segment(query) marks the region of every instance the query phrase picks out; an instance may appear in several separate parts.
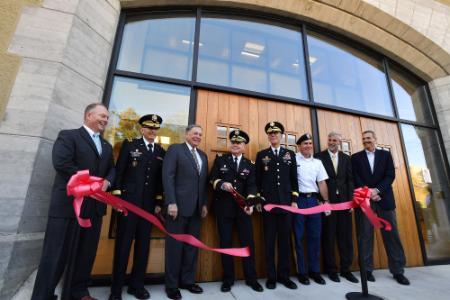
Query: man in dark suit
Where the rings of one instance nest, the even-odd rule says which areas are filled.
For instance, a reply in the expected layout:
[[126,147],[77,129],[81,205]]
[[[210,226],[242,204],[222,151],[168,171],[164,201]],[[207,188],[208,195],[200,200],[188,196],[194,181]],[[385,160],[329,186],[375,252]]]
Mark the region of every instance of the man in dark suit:
[[[405,285],[409,285],[409,281],[404,275],[404,267],[406,263],[406,259],[398,231],[397,226],[395,210],[395,201],[393,191],[391,186],[395,178],[395,170],[393,160],[389,151],[380,150],[376,149],[376,136],[374,131],[369,130],[362,133],[362,139],[365,150],[354,154],[351,158],[355,185],[357,188],[366,186],[370,188],[371,192],[371,206],[378,216],[390,222],[392,226],[392,230],[388,231],[381,229],[384,245],[388,258],[389,269],[398,283]],[[373,274],[373,243],[374,231],[372,225],[358,208],[357,213],[358,234],[364,249],[363,258],[367,273],[367,280],[371,281],[375,281]]]
[[[210,181],[213,186],[215,197],[213,202],[216,216],[220,239],[220,246],[223,248],[232,248],[232,235],[233,225],[236,224],[239,238],[242,247],[249,246],[251,254],[250,257],[242,259],[245,281],[247,285],[257,292],[262,292],[263,288],[257,281],[255,263],[255,256],[253,234],[251,215],[253,212],[253,206],[245,206],[245,211],[241,208],[233,197],[231,192],[236,191],[241,195],[249,199],[255,197],[257,192],[255,171],[255,167],[253,162],[243,156],[245,149],[245,145],[249,142],[249,138],[248,134],[241,130],[235,130],[230,133],[229,138],[231,143],[230,148],[231,153],[217,156],[210,174]],[[223,282],[221,288],[221,292],[229,292],[235,280],[234,273],[234,260],[232,256],[222,254]]]
[[[207,184],[208,162],[206,154],[198,148],[202,138],[202,128],[198,125],[190,125],[186,127],[185,143],[171,145],[166,154],[163,166],[163,183],[165,194],[165,204],[167,208],[166,228],[170,233],[189,234],[199,238],[200,232],[201,219],[207,216]],[[203,293],[202,288],[195,283],[195,279],[198,249],[192,246],[167,237],[165,247],[165,276],[166,294],[171,299],[181,299],[179,288],[186,289],[193,293]]]
[[[335,247],[336,237],[340,259],[340,272],[341,276],[352,282],[357,283],[358,279],[349,271],[353,260],[352,220],[352,209],[343,211],[334,211],[328,216],[323,216],[322,235],[322,243],[324,256],[324,268],[329,277],[332,281],[339,282],[340,280],[337,274],[337,268],[335,256]],[[338,203],[348,201],[353,198],[354,183],[350,157],[338,149],[341,142],[341,134],[334,132],[328,133],[328,149],[316,154],[316,158],[321,160],[329,177],[326,181],[328,189],[328,195],[330,203]]]
[[[165,151],[159,144],[155,143],[156,136],[162,122],[162,118],[155,114],[149,114],[141,117],[138,121],[141,127],[142,138],[123,141],[121,149],[116,165],[117,177],[114,191],[116,195],[121,195],[123,199],[151,213],[159,213],[161,209],[161,203],[157,203],[157,199],[162,201],[162,167]],[[133,265],[127,292],[133,295],[138,299],[150,299],[150,294],[144,287],[144,278],[146,271],[149,254],[151,223],[130,212],[127,216],[120,214],[118,218],[117,236],[115,244],[113,274],[113,280],[109,300],[120,300],[126,272],[132,241],[135,240],[134,246]]]
[[[80,129],[64,130],[60,131],[52,150],[52,159],[56,174],[50,204],[48,220],[42,253],[41,261],[39,266],[32,296],[33,300],[40,300],[57,299],[54,291],[64,271],[71,241],[78,225],[72,204],[74,198],[67,196],[66,185],[72,175],[81,170],[89,169],[90,175],[105,178],[102,189],[106,191],[114,180],[115,174],[111,145],[100,136],[107,126],[109,115],[107,108],[103,104],[95,103],[87,106],[84,113],[84,124]],[[92,224],[91,228],[79,228],[79,235],[78,246],[74,253],[76,261],[71,287],[71,295],[73,299],[92,300],[87,289],[90,279],[90,275],[96,254],[102,221],[102,217],[106,212],[106,205],[91,198],[85,198],[81,211],[81,217],[90,219]]]
[[[281,123],[274,121],[266,124],[265,129],[270,144],[269,148],[262,150],[257,153],[256,164],[256,171],[257,187],[260,195],[265,198],[266,203],[288,205],[296,205],[296,200],[298,197],[298,190],[297,171],[295,153],[290,150],[280,146],[282,134],[284,133],[284,128]],[[263,220],[265,251],[265,261],[267,276],[266,287],[269,289],[275,289],[277,281],[281,283],[290,289],[296,289],[297,285],[289,278],[290,272],[290,259],[291,249],[290,244],[292,225],[292,218],[290,213],[279,209],[275,209],[270,212],[263,211]],[[278,270],[276,270],[275,263],[275,245],[277,241],[278,247]]]

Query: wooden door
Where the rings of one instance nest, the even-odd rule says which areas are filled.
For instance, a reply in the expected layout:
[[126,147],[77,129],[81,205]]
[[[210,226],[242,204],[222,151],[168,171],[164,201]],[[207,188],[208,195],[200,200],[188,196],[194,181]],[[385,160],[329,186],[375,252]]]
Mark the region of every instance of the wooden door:
[[[246,157],[254,160],[258,151],[269,146],[267,136],[264,131],[264,127],[269,121],[278,120],[285,126],[285,135],[284,144],[289,147],[295,147],[295,141],[302,133],[311,132],[310,112],[308,108],[297,105],[265,100],[249,97],[210,91],[200,90],[198,93],[196,122],[203,127],[203,139],[201,148],[208,155],[209,165],[211,169],[216,154],[226,152],[228,144],[226,138],[230,129],[238,128],[247,132],[250,137],[250,142],[247,146]],[[199,266],[196,278],[200,281],[222,280],[222,275],[220,255],[211,252],[199,251]],[[257,213],[253,217],[253,225],[257,271],[258,277],[265,277],[264,260],[264,253],[261,216]],[[209,245],[218,246],[219,242],[216,220],[212,213],[202,223],[201,240]],[[237,278],[243,278],[240,258],[235,260],[235,269],[237,273]],[[236,241],[235,246],[240,245]]]
[[[327,136],[330,131],[335,131],[340,132],[343,136],[343,141],[346,145],[344,150],[349,150],[350,154],[363,150],[361,133],[366,130],[372,130],[376,133],[379,146],[384,148],[392,153],[396,172],[396,178],[393,184],[393,188],[397,209],[396,209],[398,228],[405,252],[407,262],[407,266],[419,266],[423,264],[419,239],[413,207],[413,203],[408,181],[405,160],[399,134],[399,129],[396,123],[389,122],[322,110],[318,110],[318,116],[320,143],[322,150],[326,149],[327,145]],[[388,268],[388,263],[380,232],[376,231],[375,237],[374,254],[374,268]],[[356,258],[353,265],[354,269],[358,269]],[[356,240],[354,236],[354,249],[356,254]]]

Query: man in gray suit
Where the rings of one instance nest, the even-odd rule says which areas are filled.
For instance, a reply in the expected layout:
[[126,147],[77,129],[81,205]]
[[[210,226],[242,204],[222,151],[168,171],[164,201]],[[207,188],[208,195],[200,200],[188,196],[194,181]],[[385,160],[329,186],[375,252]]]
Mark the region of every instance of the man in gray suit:
[[[171,145],[168,150],[164,159],[162,174],[165,194],[165,202],[168,214],[165,224],[167,230],[172,233],[190,234],[196,237],[200,235],[201,218],[207,217],[207,183],[208,163],[206,154],[197,148],[201,142],[202,136],[202,128],[198,125],[189,125],[186,129],[185,143]],[[197,248],[167,237],[165,247],[165,283],[167,296],[171,299],[181,299],[179,288],[186,289],[192,293],[199,294],[203,292],[202,288],[195,283],[195,279],[197,260]]]

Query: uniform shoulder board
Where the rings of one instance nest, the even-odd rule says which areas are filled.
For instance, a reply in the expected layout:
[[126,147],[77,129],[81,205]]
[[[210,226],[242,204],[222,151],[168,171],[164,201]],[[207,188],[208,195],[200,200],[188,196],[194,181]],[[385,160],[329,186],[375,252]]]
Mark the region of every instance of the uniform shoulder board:
[[133,140],[133,138],[132,137],[128,137],[125,139],[129,142],[132,142]]
[[217,152],[216,157],[222,157],[222,153],[218,153]]
[[251,164],[255,164],[255,161],[251,160],[250,159]]

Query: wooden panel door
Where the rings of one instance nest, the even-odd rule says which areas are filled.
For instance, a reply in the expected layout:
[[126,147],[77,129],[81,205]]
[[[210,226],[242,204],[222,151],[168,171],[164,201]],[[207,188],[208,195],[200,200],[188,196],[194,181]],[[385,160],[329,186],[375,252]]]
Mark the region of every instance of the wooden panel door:
[[[295,140],[302,134],[306,132],[311,132],[310,112],[308,108],[299,105],[289,104],[218,92],[199,90],[197,98],[197,107],[196,122],[203,127],[203,139],[201,148],[208,155],[209,165],[211,169],[216,154],[225,152],[228,144],[224,139],[218,128],[228,130],[232,128],[238,128],[247,132],[250,137],[250,142],[247,146],[246,157],[254,160],[258,151],[269,146],[267,136],[264,131],[264,126],[270,121],[276,120],[281,122],[285,127],[286,132],[294,141],[291,146],[295,145]],[[220,255],[211,252],[199,251],[199,266],[196,278],[200,281],[222,280],[222,272]],[[261,215],[257,213],[253,216],[256,262],[258,277],[265,277],[263,240]],[[216,220],[211,213],[202,223],[201,240],[209,245],[218,246],[219,242]],[[242,278],[242,269],[240,259],[235,259],[237,278]],[[238,246],[237,240],[234,245]]]
[[[397,207],[397,222],[407,261],[407,266],[416,266],[423,265],[418,233],[414,213],[413,206],[406,169],[402,146],[401,145],[398,126],[394,123],[355,116],[346,114],[322,110],[318,110],[318,116],[320,143],[322,150],[326,149],[327,145],[327,136],[330,131],[336,131],[342,133],[344,142],[349,146],[350,154],[363,150],[361,133],[366,130],[373,130],[377,135],[377,141],[379,145],[391,151],[395,166],[396,174],[396,178],[393,184],[393,188]],[[387,256],[385,252],[381,235],[379,231],[375,231],[374,260],[374,268],[388,268]],[[354,235],[354,253],[357,253],[356,240]],[[353,264],[353,268],[358,269],[356,256]]]

